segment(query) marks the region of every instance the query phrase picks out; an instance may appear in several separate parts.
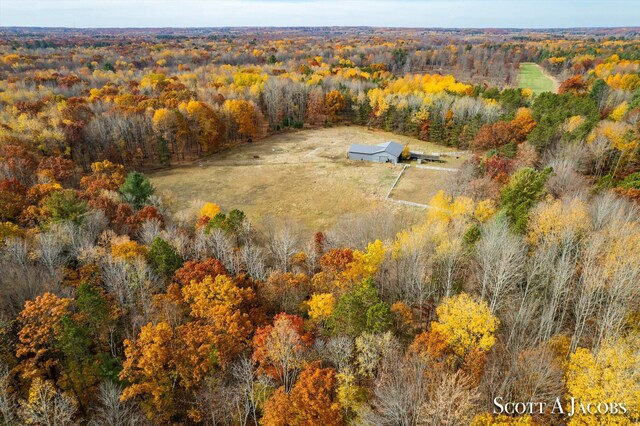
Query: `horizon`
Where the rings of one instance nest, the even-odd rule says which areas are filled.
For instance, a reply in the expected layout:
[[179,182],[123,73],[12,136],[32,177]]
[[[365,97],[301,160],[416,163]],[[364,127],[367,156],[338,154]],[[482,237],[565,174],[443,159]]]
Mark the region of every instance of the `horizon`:
[[0,27],[9,28],[135,29],[188,28],[285,28],[308,27],[355,27],[421,29],[530,29],[639,28],[640,4],[631,0],[613,0],[606,3],[594,0],[568,0],[560,2],[551,0],[403,0],[396,1],[382,0],[365,1],[361,0],[183,0],[179,2],[164,0],[61,0],[53,2],[44,0],[0,0]]
[[51,29],[90,30],[109,30],[120,29],[124,30],[135,29],[160,30],[170,30],[174,29],[178,30],[219,29],[295,29],[318,28],[353,28],[419,30],[527,30],[536,31],[559,30],[627,29],[630,30],[640,30],[640,25],[600,26],[551,27],[453,27],[438,27],[430,26],[422,27],[400,26],[382,26],[360,25],[275,25],[271,26],[259,25],[206,26],[113,26],[95,27],[51,26],[15,25],[0,25],[0,29]]

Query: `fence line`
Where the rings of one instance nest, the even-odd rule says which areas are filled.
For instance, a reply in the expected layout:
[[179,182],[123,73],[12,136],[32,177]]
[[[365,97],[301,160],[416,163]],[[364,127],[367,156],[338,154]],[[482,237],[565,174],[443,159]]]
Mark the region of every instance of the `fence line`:
[[401,177],[405,171],[408,166],[409,168],[409,165],[404,165],[403,168],[397,177],[387,194],[386,199],[389,199],[391,193],[395,187]]
[[458,169],[441,167],[435,166],[426,166],[416,165],[416,168],[429,170],[433,170],[451,172],[456,172],[460,171]]
[[390,198],[388,198],[389,201],[400,204],[408,205],[421,208],[429,209],[431,207],[428,205],[414,202],[402,200],[398,200]]
[[458,156],[465,155],[470,153],[470,151],[455,151],[451,152],[446,152],[430,153],[433,155],[438,155],[442,156],[446,155],[451,156]]

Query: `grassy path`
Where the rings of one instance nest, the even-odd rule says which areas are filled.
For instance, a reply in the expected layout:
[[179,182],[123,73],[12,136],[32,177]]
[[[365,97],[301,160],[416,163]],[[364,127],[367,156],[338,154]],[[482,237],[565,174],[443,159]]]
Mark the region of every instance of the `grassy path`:
[[526,62],[520,64],[518,88],[529,88],[536,94],[548,91],[553,92],[557,91],[558,82],[544,71],[538,64]]

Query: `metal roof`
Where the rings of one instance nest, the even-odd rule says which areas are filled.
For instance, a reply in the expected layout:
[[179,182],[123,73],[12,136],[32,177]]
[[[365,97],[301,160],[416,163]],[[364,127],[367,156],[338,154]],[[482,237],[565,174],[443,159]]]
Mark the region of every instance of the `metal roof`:
[[352,153],[369,154],[370,155],[385,152],[394,156],[400,157],[403,151],[404,146],[396,142],[391,141],[382,143],[375,146],[356,144],[352,144],[349,149],[349,152]]

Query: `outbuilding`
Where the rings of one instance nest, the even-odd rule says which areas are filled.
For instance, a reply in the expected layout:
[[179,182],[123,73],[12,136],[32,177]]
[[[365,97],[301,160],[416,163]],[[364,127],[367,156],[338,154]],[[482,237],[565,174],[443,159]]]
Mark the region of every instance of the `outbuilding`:
[[360,160],[387,163],[398,163],[403,152],[404,146],[396,142],[390,141],[379,144],[375,146],[356,144],[351,145],[348,152],[348,158],[354,160]]

